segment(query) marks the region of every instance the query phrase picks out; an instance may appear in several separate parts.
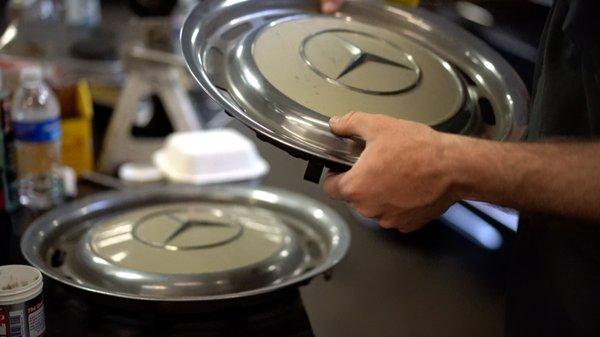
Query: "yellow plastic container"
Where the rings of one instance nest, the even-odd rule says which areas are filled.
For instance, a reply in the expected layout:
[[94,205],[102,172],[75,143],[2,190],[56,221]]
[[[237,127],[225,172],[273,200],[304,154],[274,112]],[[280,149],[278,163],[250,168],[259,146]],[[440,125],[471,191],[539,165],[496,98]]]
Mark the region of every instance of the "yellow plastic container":
[[394,5],[395,4],[405,5],[412,6],[418,6],[419,2],[419,0],[388,0],[389,3]]
[[56,92],[61,104],[62,130],[62,161],[63,165],[71,167],[79,174],[85,171],[93,170],[94,166],[93,143],[92,125],[93,111],[93,104],[89,84],[85,81],[81,80],[76,85],[57,89]]

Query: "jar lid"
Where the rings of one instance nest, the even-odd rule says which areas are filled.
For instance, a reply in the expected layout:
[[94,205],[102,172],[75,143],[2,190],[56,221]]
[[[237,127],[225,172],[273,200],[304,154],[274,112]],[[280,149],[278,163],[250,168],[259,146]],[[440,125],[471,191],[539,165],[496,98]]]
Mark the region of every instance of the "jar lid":
[[33,267],[25,265],[4,265],[0,267],[0,305],[7,305],[25,302],[41,293],[43,281],[42,276],[39,270]]
[[305,177],[317,182],[322,166],[343,170],[353,165],[364,148],[363,140],[337,137],[330,132],[328,122],[330,117],[343,115],[351,111],[378,113],[422,123],[442,131],[500,140],[520,138],[524,133],[528,100],[527,91],[513,69],[496,53],[464,30],[423,10],[385,6],[379,3],[349,0],[335,16],[320,15],[316,5],[305,0],[269,1],[244,0],[240,1],[207,0],[198,5],[187,18],[181,33],[182,50],[190,70],[204,90],[222,105],[227,112],[257,132],[259,137],[313,163],[317,169]]

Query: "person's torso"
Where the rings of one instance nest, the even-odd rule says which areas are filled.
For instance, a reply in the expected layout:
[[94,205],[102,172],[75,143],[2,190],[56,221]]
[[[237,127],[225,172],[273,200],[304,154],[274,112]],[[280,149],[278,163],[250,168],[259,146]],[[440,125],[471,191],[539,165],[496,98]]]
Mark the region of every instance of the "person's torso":
[[[517,235],[514,261],[507,303],[507,335],[512,336],[600,336],[600,224],[540,215],[523,214]],[[547,23],[540,47],[529,127],[528,140],[534,141],[557,137],[584,140],[596,139],[600,134],[600,0],[556,0]],[[595,180],[600,177],[588,177]]]
[[592,138],[600,135],[600,0],[556,0],[547,22],[540,46],[529,126],[529,140],[536,140],[551,137],[565,137]]

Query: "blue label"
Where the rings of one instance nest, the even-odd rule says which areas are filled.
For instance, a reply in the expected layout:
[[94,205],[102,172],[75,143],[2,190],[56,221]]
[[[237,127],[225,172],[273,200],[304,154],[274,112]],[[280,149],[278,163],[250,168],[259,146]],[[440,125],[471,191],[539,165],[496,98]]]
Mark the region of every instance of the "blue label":
[[61,131],[60,118],[58,118],[33,122],[14,122],[13,127],[14,135],[16,140],[27,142],[49,142],[59,140],[61,136]]

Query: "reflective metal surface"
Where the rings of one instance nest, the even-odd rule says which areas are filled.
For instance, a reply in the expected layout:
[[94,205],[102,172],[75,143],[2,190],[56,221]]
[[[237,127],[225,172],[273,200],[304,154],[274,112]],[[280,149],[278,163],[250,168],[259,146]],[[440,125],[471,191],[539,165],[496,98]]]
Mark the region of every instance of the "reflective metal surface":
[[[229,77],[233,92],[238,92],[254,110],[259,111],[262,96],[249,100],[254,93],[252,83],[257,82],[251,77],[264,78],[262,82],[269,83],[286,97],[280,104],[286,106],[291,100],[305,107],[305,112],[324,117],[339,116],[353,110],[384,114],[399,118],[415,120],[430,125],[437,125],[453,117],[462,106],[465,99],[465,91],[458,75],[447,62],[428,50],[401,36],[375,26],[328,17],[306,16],[294,16],[278,20],[245,36],[232,54],[236,57],[230,61],[231,68]],[[431,92],[439,93],[435,100],[431,99]],[[298,113],[297,119],[307,118]]]
[[235,298],[264,293],[309,279],[333,267],[343,256],[348,248],[350,238],[346,223],[334,212],[316,201],[288,192],[272,189],[255,189],[244,187],[213,187],[159,186],[123,192],[106,193],[62,207],[43,216],[34,222],[23,235],[21,245],[25,258],[49,277],[72,286],[97,293],[135,299],[167,301],[198,301]]
[[273,143],[304,159],[318,159],[326,165],[353,165],[365,145],[360,140],[338,138],[329,131],[328,120],[330,116],[344,114],[351,110],[380,113],[424,123],[442,131],[465,134],[497,140],[519,139],[525,132],[528,95],[522,82],[510,66],[486,45],[460,28],[424,10],[392,7],[381,4],[349,0],[334,17],[319,14],[316,3],[303,0],[249,0],[233,1],[207,0],[198,5],[189,16],[181,32],[182,49],[189,69],[203,88],[232,115],[257,132],[260,137]]

